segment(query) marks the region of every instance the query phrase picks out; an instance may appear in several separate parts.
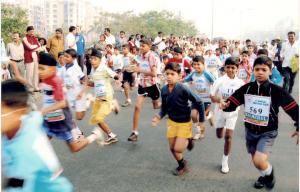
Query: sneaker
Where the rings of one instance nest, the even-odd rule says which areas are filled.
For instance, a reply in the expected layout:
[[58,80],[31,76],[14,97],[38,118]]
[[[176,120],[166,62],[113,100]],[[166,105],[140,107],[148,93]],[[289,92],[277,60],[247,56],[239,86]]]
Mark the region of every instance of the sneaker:
[[199,140],[201,135],[200,133],[196,133],[193,138],[195,140]]
[[92,132],[94,134],[97,136],[96,143],[99,145],[103,146],[104,144],[104,136],[101,130],[97,127],[95,127]]
[[118,140],[117,136],[113,137],[108,136],[108,138],[104,141],[103,145],[110,145],[110,144],[118,142]]
[[223,174],[227,174],[229,171],[229,167],[227,162],[223,162],[222,164],[221,171]]
[[187,161],[185,159],[184,161],[184,167],[178,167],[173,171],[173,175],[177,176],[181,176],[187,173],[188,171],[187,165]]
[[200,133],[200,139],[202,139],[206,136],[205,135],[204,133]]
[[129,100],[125,101],[126,102],[122,104],[122,107],[126,107],[130,105],[131,105],[131,101],[127,101]]
[[254,188],[259,189],[263,188],[265,185],[265,177],[261,176],[260,176],[254,184]]
[[138,140],[138,135],[134,134],[136,133],[131,133],[130,137],[129,135],[128,141],[134,141],[134,142]]
[[275,183],[274,168],[273,168],[271,173],[270,175],[266,175],[264,180],[265,184],[265,187],[270,190],[271,188],[272,190],[275,184]]
[[114,114],[118,114],[120,110],[119,104],[118,104],[117,100],[114,99],[112,102],[113,106],[113,111],[116,113]]
[[188,144],[187,148],[190,152],[194,147],[194,142],[193,138],[189,138],[188,140]]

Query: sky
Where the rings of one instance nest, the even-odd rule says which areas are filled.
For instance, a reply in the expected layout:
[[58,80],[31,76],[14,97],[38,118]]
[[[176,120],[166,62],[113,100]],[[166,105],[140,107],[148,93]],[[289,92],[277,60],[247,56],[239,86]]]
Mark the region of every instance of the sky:
[[[179,1],[171,0],[97,0],[91,0],[95,5],[103,8],[103,10],[110,12],[122,12],[132,10],[137,13],[153,10],[159,11],[164,10],[172,11],[176,14],[180,13],[183,18],[190,21],[193,21],[200,32],[206,34],[209,38],[212,34],[212,28],[214,37],[221,36],[228,38],[239,38],[246,32],[253,29],[263,31],[274,30],[274,34],[279,28],[275,29],[277,23],[283,20],[288,23],[293,22],[295,23],[295,27],[299,27],[299,0],[183,0]],[[212,12],[214,13],[212,20]],[[214,8],[212,11],[212,4]],[[295,28],[290,30],[297,30]]]

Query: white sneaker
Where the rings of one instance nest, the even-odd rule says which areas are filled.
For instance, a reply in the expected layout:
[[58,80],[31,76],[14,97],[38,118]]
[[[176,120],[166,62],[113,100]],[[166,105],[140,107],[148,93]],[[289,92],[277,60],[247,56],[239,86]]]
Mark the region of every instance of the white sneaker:
[[221,172],[225,174],[227,174],[229,171],[229,167],[227,162],[223,162],[222,165]]
[[101,146],[105,145],[104,144],[104,136],[102,132],[99,127],[95,127],[92,132],[94,134],[97,136],[96,143]]
[[201,134],[200,133],[196,133],[193,138],[195,140],[199,140],[201,136]]

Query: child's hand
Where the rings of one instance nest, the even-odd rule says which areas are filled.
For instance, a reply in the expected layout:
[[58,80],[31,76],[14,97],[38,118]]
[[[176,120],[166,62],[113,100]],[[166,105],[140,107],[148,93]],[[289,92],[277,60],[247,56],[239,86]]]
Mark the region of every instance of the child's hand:
[[131,69],[135,72],[140,72],[140,70],[138,66],[135,66]]
[[76,98],[76,100],[80,100],[82,98],[83,94],[83,92],[82,92],[78,94]]
[[157,126],[160,121],[160,117],[157,115],[155,115],[152,120],[152,126],[155,127]]
[[227,108],[230,104],[230,101],[225,102],[224,100],[221,100],[219,106],[221,110],[222,108],[222,110]]
[[292,135],[291,137],[296,137],[296,143],[298,146],[299,140],[299,132],[297,131],[295,131]]

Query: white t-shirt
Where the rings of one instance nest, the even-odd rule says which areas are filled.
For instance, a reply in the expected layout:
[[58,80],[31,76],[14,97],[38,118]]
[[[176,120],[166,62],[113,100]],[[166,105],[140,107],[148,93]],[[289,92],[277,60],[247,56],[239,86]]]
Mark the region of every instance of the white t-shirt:
[[105,39],[106,44],[109,44],[114,45],[116,43],[115,38],[111,33],[109,36],[106,36],[106,41]]
[[75,101],[78,94],[81,92],[82,88],[80,81],[85,76],[81,69],[78,65],[72,64],[70,65],[66,65],[64,66],[62,71],[62,75],[66,89],[67,89],[67,97],[68,101]]
[[114,54],[112,55],[113,65],[113,70],[115,70],[115,71],[123,68],[123,56],[120,54],[116,55]]
[[[77,52],[76,38],[74,34],[72,33],[70,33],[66,36],[65,49],[67,49],[71,48],[76,50]],[[74,46],[71,46],[72,45]]]
[[243,85],[244,85],[244,81],[240,79],[239,79],[236,75],[234,79],[229,78],[226,73],[225,75],[217,79],[213,85],[211,89],[211,95],[214,96],[218,96],[225,100],[230,97],[233,93]]
[[218,70],[220,66],[221,68],[222,64],[222,63],[219,58],[215,55],[210,55],[212,56],[207,56],[203,57],[205,58],[205,66],[207,70],[211,73],[217,78],[218,76]]
[[283,42],[282,48],[280,54],[281,57],[284,57],[282,65],[282,67],[291,67],[291,61],[293,57],[295,54],[299,54],[299,42],[297,41],[296,40],[292,46],[288,41],[284,43]]

